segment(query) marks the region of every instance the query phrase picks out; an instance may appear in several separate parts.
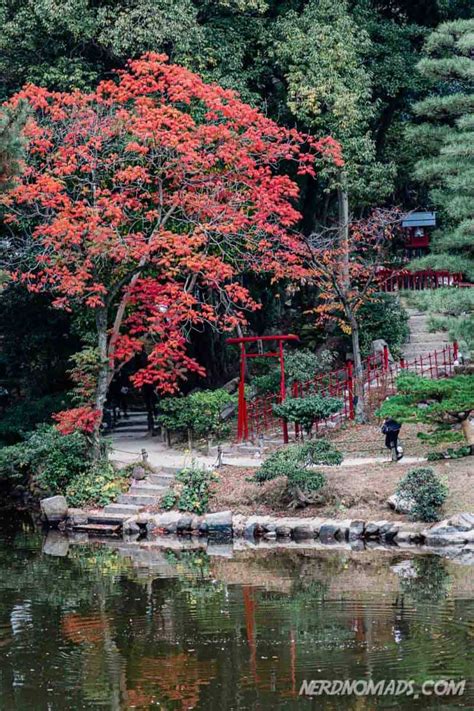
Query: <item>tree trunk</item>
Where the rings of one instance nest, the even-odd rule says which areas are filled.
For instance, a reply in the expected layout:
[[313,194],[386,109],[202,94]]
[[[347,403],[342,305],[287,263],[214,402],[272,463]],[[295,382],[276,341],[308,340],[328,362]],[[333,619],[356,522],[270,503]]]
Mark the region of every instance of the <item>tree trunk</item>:
[[349,261],[349,207],[346,176],[343,171],[340,176],[340,186],[338,189],[338,222],[339,244],[343,252],[342,261],[343,279],[344,289],[347,290],[350,286]]
[[95,427],[93,434],[93,456],[96,461],[100,459],[102,455],[100,443],[100,428],[102,421],[103,411],[107,395],[109,381],[109,365],[107,335],[107,309],[102,308],[97,310],[96,316],[97,341],[99,356],[99,370],[97,380],[95,399],[95,409],[99,411],[101,415]]
[[468,417],[469,418],[464,419],[461,424],[464,435],[467,443],[470,448],[472,455],[474,452],[474,424],[472,420]]
[[355,409],[356,421],[362,423],[366,421],[365,406],[365,398],[363,376],[363,368],[360,348],[359,329],[357,321],[353,318],[351,321],[351,331],[354,366],[355,392],[356,398]]

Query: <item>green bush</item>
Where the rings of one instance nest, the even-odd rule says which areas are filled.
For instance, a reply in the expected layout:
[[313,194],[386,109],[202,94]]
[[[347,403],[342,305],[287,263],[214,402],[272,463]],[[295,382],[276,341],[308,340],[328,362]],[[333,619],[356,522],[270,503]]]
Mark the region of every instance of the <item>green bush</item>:
[[105,506],[115,500],[117,496],[127,490],[129,485],[129,480],[124,470],[116,470],[110,462],[106,461],[102,461],[89,467],[87,471],[77,476],[69,483],[64,492],[69,505],[76,507],[91,505]]
[[260,483],[282,476],[288,476],[288,472],[294,467],[301,468],[305,468],[322,465],[327,466],[341,465],[343,459],[342,453],[338,450],[328,441],[324,439],[319,439],[302,444],[293,444],[278,450],[270,455],[262,464],[254,475],[254,480]]
[[436,461],[446,459],[456,459],[466,457],[471,455],[471,448],[468,446],[464,446],[456,449],[452,448],[448,448],[444,451],[440,452],[432,452],[428,453],[427,457],[428,461]]
[[431,468],[425,467],[421,467],[410,470],[407,474],[400,482],[397,488],[397,493],[400,497],[414,501],[414,505],[410,517],[414,520],[419,520],[427,522],[431,522],[439,520],[439,510],[444,503],[449,493],[448,488],[439,478]]
[[276,416],[280,417],[289,422],[293,422],[302,426],[307,434],[310,434],[315,420],[324,419],[334,414],[340,410],[343,404],[340,399],[332,397],[324,397],[317,394],[299,398],[288,398],[282,403],[277,405],[273,405],[273,410]]
[[160,404],[160,412],[157,419],[163,427],[172,432],[189,432],[193,438],[203,438],[208,439],[212,437],[222,439],[228,434],[230,425],[222,419],[221,414],[224,408],[236,399],[223,389],[198,391],[187,396],[164,399]]
[[251,383],[258,395],[265,395],[279,392],[281,375],[279,370],[275,368],[271,371],[265,374],[259,375],[252,378]]
[[109,461],[94,463],[91,458],[90,446],[85,436],[78,432],[68,435],[62,435],[52,426],[43,425],[28,435],[24,442],[0,449],[0,483],[16,483],[23,480],[38,497],[61,494],[66,496],[68,503],[73,506],[94,505],[104,506],[114,500],[128,485],[128,469],[117,472]]
[[[335,354],[328,349],[324,349],[317,353],[307,349],[303,349],[285,352],[285,381],[287,388],[291,388],[292,384],[296,382],[305,382],[321,374],[330,370],[335,360]],[[251,382],[257,393],[262,395],[280,392],[280,371],[279,367],[274,366],[267,372],[253,377]]]
[[28,480],[45,494],[64,494],[67,486],[74,478],[85,473],[90,465],[89,446],[85,436],[78,432],[70,435],[63,436],[52,426],[43,425],[27,436],[24,442],[0,449],[0,479],[7,479],[15,476]]
[[448,443],[464,441],[464,436],[462,432],[455,430],[453,430],[449,424],[442,424],[435,429],[432,433],[417,432],[417,437],[428,444],[435,445],[443,443]]
[[304,382],[313,378],[318,375],[328,371],[333,365],[335,358],[335,354],[331,351],[324,349],[317,354],[310,350],[304,348],[299,350],[291,351],[285,354],[285,369],[286,383],[289,387],[295,382]]
[[326,481],[324,474],[309,468],[313,466],[341,464],[343,458],[342,454],[337,450],[327,440],[319,440],[311,443],[291,445],[275,452],[266,459],[254,476],[254,480],[260,483],[283,476],[287,477],[287,484],[285,495],[289,500],[290,506],[303,506],[312,502],[312,496],[322,488]]
[[217,478],[214,472],[199,467],[193,464],[191,467],[183,469],[176,474],[176,482],[174,490],[163,497],[161,504],[163,508],[167,510],[175,508],[181,511],[191,512],[199,514],[205,513],[208,509],[208,505],[210,496],[210,488],[213,482]]
[[370,354],[372,341],[376,339],[382,339],[386,341],[392,353],[396,359],[401,355],[401,347],[409,337],[408,315],[401,305],[397,295],[380,293],[371,300],[362,305],[359,311],[360,342],[362,355],[366,356]]

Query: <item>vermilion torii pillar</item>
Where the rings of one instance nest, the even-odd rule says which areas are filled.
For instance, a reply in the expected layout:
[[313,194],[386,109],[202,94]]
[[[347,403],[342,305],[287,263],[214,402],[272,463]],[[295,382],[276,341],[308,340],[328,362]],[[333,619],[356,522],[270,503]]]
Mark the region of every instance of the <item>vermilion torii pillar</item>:
[[[283,402],[286,395],[285,380],[283,343],[286,341],[299,341],[299,337],[292,334],[285,335],[255,336],[228,338],[226,343],[240,345],[240,373],[238,407],[238,428],[237,439],[239,442],[248,439],[248,422],[247,405],[245,397],[245,381],[246,359],[260,357],[277,357],[280,361],[280,401]],[[263,342],[274,341],[278,343],[278,351],[263,352]],[[257,343],[259,347],[259,352],[255,353],[247,353],[246,348],[246,344]],[[284,442],[288,443],[288,432],[287,423],[283,421],[282,425]]]

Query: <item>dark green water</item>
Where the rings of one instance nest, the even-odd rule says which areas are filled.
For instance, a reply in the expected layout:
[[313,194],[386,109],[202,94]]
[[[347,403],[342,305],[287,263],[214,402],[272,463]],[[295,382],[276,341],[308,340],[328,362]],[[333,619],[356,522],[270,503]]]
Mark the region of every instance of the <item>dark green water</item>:
[[[183,552],[118,544],[94,544],[42,536],[26,527],[0,529],[0,711],[107,709],[291,709],[474,708],[474,569],[433,556],[415,556],[400,552],[291,550],[189,550]],[[297,695],[303,680],[366,679],[424,680],[468,679],[463,697],[364,696],[319,696],[311,700]]]

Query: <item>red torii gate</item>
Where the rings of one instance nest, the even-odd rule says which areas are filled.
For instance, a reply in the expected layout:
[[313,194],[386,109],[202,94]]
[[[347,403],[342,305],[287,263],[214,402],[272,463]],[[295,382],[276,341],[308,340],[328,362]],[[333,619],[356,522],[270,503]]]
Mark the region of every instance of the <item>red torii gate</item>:
[[[286,393],[285,383],[283,343],[286,341],[299,341],[299,337],[292,334],[284,335],[260,336],[250,336],[244,337],[228,338],[226,343],[240,345],[240,374],[238,404],[238,427],[237,440],[240,441],[248,439],[248,422],[247,405],[245,397],[245,381],[246,359],[260,357],[278,357],[280,361],[280,398],[283,403]],[[278,351],[263,353],[263,343],[269,341],[278,341]],[[246,353],[246,345],[255,342],[258,344],[259,352],[255,353]],[[284,442],[288,444],[288,431],[287,424],[284,420],[282,424]]]

